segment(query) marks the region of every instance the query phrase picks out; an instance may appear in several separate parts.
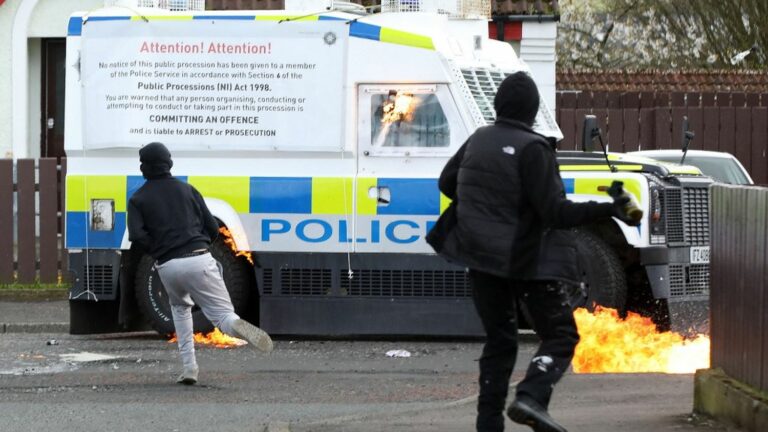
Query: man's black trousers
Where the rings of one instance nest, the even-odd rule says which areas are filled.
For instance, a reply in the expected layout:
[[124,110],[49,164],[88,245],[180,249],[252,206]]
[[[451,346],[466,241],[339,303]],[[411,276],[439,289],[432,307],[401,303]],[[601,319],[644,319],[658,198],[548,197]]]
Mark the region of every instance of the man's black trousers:
[[480,368],[477,431],[502,431],[504,427],[503,413],[508,389],[518,350],[518,325],[517,308],[518,302],[542,342],[527,369],[526,377],[516,386],[516,397],[532,399],[547,409],[555,383],[562,377],[570,364],[579,338],[571,308],[563,285],[558,282],[527,282],[515,281],[472,270],[469,275],[475,305],[487,335],[487,339],[479,363]]

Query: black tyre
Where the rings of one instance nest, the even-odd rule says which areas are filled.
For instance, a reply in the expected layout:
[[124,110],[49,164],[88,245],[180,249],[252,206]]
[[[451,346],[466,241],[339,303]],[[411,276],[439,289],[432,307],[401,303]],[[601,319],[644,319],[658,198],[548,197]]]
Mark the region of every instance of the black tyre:
[[[137,267],[135,278],[135,291],[138,308],[143,316],[150,326],[161,334],[167,335],[175,332],[169,301],[165,289],[155,268],[153,258],[145,254],[140,260]],[[246,309],[248,304],[248,298],[255,284],[253,273],[253,268],[244,257],[237,257],[224,242],[220,235],[211,247],[211,255],[222,265],[224,281],[236,312],[241,315]],[[195,332],[207,332],[212,330],[213,326],[198,307],[194,306],[192,312]]]
[[574,230],[574,239],[576,243],[581,268],[583,272],[583,279],[585,283],[583,289],[575,289],[571,294],[571,303],[574,308],[585,307],[589,310],[593,310],[596,305],[617,309],[623,315],[626,309],[628,287],[625,272],[621,261],[613,248],[602,239],[589,231]]

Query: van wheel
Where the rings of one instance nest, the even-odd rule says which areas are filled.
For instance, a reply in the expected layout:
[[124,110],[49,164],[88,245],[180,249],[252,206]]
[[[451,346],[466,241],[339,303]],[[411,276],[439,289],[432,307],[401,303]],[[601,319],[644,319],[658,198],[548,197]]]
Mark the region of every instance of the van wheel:
[[[171,309],[166,291],[154,266],[154,259],[148,255],[144,255],[140,260],[137,267],[135,279],[135,292],[138,308],[150,326],[160,334],[169,335],[175,332]],[[211,247],[211,254],[222,266],[224,281],[237,314],[243,314],[247,307],[249,295],[255,285],[255,280],[253,268],[245,258],[235,256],[228,246],[224,244],[223,236],[219,236]],[[196,304],[192,310],[194,332],[209,332],[215,327],[204,315]]]
[[598,305],[618,310],[620,315],[625,315],[628,289],[624,268],[617,254],[609,244],[591,232],[583,230],[574,230],[574,240],[576,244],[584,283],[584,289],[575,289],[570,295],[572,308],[584,307],[591,311]]

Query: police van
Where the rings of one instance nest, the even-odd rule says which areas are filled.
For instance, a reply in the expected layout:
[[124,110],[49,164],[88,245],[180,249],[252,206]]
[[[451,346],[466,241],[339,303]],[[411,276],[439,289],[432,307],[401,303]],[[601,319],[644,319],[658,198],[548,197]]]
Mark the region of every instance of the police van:
[[[530,70],[509,44],[488,39],[489,1],[387,1],[377,13],[345,2],[329,2],[328,7],[298,10],[311,2],[287,2],[285,11],[182,11],[116,6],[71,16],[67,40],[66,145],[68,164],[66,182],[66,240],[73,283],[70,295],[72,333],[83,333],[149,326],[164,334],[174,331],[168,302],[151,258],[129,244],[126,228],[126,203],[144,181],[139,171],[138,150],[148,142],[163,141],[174,155],[173,175],[198,189],[223,229],[211,250],[220,263],[235,307],[270,333],[313,335],[475,335],[483,333],[473,308],[465,269],[448,264],[434,254],[423,238],[450,201],[438,191],[437,179],[444,164],[476,128],[494,122],[493,96],[506,74]],[[660,322],[682,310],[700,310],[708,295],[707,179],[694,169],[665,167],[655,162],[589,152],[562,152],[559,157],[566,190],[572,200],[610,201],[603,187],[620,179],[646,213],[640,227],[630,227],[615,219],[576,232],[587,282],[573,293],[575,305],[658,310]],[[563,137],[546,102],[537,116],[535,130],[554,139]],[[194,311],[197,330],[211,328],[201,313]]]

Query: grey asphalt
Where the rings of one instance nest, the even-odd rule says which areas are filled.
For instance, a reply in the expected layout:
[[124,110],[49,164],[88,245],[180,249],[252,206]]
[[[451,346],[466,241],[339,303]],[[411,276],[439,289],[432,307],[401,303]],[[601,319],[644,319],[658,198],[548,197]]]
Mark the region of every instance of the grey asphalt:
[[[173,383],[179,367],[175,346],[151,333],[114,336],[74,336],[63,333],[6,333],[0,335],[0,431],[218,431],[341,431],[381,432],[402,431],[473,431],[477,361],[482,343],[475,341],[307,341],[277,340],[274,353],[264,356],[247,348],[225,349],[199,347],[200,385],[188,388]],[[571,432],[728,431],[725,427],[692,416],[693,375],[634,374],[577,375],[569,372],[558,387],[550,410]],[[12,317],[40,324],[43,319],[61,319],[68,312],[55,302],[38,305],[31,303],[0,304],[1,322]],[[524,341],[513,379],[519,379],[535,348],[535,342]],[[106,354],[115,358],[79,363],[65,355],[84,353]],[[403,348],[413,355],[408,358],[387,358],[386,351]],[[508,423],[507,431],[530,430]]]

